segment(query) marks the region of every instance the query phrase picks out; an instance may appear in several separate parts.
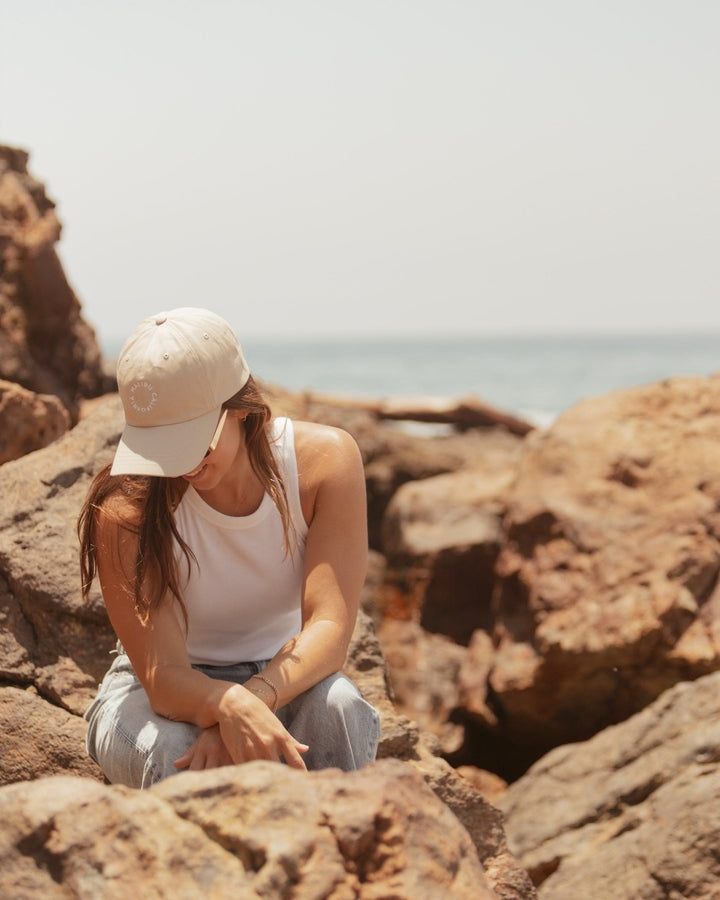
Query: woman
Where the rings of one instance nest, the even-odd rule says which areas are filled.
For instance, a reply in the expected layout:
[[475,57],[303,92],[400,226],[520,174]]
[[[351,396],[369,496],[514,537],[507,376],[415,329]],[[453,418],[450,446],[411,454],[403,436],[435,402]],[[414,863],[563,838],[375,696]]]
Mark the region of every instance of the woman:
[[111,782],[144,788],[182,769],[197,770],[258,759],[281,760],[300,770],[336,766],[350,771],[374,760],[379,734],[378,715],[340,671],[348,648],[366,568],[367,542],[364,473],[357,445],[347,433],[329,426],[272,418],[251,376],[238,341],[228,323],[206,309],[180,308],[143,320],[122,349],[116,374],[127,423],[112,463],[95,478],[79,519],[84,594],[97,574],[112,627],[118,636],[118,653],[86,715],[88,751]]

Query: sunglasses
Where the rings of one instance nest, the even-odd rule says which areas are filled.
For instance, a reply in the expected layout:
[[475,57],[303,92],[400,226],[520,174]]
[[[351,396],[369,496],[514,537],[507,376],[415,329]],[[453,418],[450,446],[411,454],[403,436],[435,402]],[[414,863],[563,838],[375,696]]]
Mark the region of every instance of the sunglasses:
[[229,410],[225,409],[222,413],[215,431],[207,451],[204,456],[205,459],[209,454],[215,450],[219,442],[226,419]]

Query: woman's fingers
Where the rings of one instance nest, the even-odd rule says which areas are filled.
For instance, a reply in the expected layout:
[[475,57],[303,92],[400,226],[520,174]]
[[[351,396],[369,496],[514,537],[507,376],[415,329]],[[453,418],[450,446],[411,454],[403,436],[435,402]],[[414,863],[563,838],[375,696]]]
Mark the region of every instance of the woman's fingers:
[[174,766],[179,769],[183,768],[196,771],[231,764],[232,760],[226,749],[217,726],[203,730],[187,751],[174,762]]
[[307,769],[306,765],[300,754],[305,753],[309,750],[309,746],[294,740],[283,755],[286,763],[291,767],[304,770]]

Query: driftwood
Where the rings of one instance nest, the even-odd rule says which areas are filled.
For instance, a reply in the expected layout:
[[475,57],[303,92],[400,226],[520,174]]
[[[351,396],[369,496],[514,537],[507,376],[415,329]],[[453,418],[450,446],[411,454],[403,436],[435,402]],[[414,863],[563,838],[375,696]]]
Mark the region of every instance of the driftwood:
[[408,421],[436,424],[446,424],[463,431],[474,428],[504,427],[511,433],[523,436],[533,430],[534,426],[526,421],[497,409],[472,396],[458,399],[454,398],[429,397],[419,398],[397,398],[374,400],[366,400],[312,392],[306,394],[307,399],[328,405],[335,405],[362,410],[381,420]]

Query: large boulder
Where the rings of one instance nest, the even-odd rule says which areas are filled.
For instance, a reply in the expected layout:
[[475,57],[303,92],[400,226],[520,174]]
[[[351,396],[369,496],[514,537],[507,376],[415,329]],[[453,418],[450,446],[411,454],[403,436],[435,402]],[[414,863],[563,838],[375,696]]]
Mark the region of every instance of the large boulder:
[[307,898],[330,897],[398,897],[488,900],[497,896],[488,885],[467,832],[411,769],[393,760],[350,774],[332,770],[305,775],[276,763],[257,762],[230,769],[180,774],[146,792],[103,786],[87,780],[62,778],[10,786],[0,791],[0,809],[5,825],[0,835],[0,892],[4,896],[107,898],[138,896]]
[[2,761],[0,785],[37,779],[52,774],[78,775],[103,780],[100,771],[82,750],[86,731],[85,723],[81,718],[45,700],[33,689],[22,689],[15,687],[0,687],[0,757]]
[[[493,649],[487,678],[474,707],[488,706],[500,728],[506,742],[521,750],[514,776],[546,750],[561,743],[582,740],[640,710],[676,682],[698,677],[720,668],[720,479],[717,473],[720,443],[720,377],[687,377],[613,393],[578,404],[547,430],[526,437],[515,480],[506,497],[505,537],[496,568],[497,582],[493,606]],[[488,648],[483,648],[477,664],[485,665]]]
[[26,389],[18,384],[0,379],[0,464],[16,459],[34,450],[47,446],[68,430],[71,423],[70,416],[66,408],[55,395],[40,395]]
[[82,319],[80,304],[65,275],[55,249],[61,228],[53,203],[47,196],[43,185],[27,173],[28,153],[19,149],[0,145],[0,379],[15,382],[36,393],[56,395],[69,411],[72,422],[77,421],[81,398],[97,396],[110,390],[113,382],[104,371],[102,356],[92,328]]
[[[382,734],[377,758],[402,760],[421,774],[425,782],[450,808],[467,830],[475,846],[489,883],[501,900],[531,900],[535,893],[527,874],[518,864],[508,849],[502,816],[494,805],[487,801],[481,790],[463,777],[440,756],[441,746],[434,735],[421,729],[415,721],[407,718],[396,704],[383,653],[369,614],[361,610],[351,643],[345,670],[360,688],[365,698],[378,709],[381,719]],[[371,564],[364,592],[364,604],[369,607],[382,582],[382,567]]]
[[505,814],[510,847],[531,873],[540,897],[549,900],[576,900],[580,897],[611,897],[616,900],[720,897],[720,863],[716,841],[720,828],[720,671],[691,682],[678,683],[643,711],[583,743],[561,746],[550,752],[509,788],[499,803]]
[[50,446],[0,466],[0,493],[5,498],[0,510],[0,641],[10,662],[3,673],[5,682],[21,687],[32,686],[44,698],[76,715],[84,712],[110,660],[109,654],[115,642],[98,588],[93,589],[88,604],[81,599],[76,522],[92,476],[109,459],[120,432],[121,408],[117,396],[96,407],[94,413]]
[[418,621],[425,630],[446,635],[459,644],[467,645],[476,629],[492,630],[493,618],[491,605],[495,568],[503,542],[502,518],[505,511],[505,497],[515,476],[519,446],[502,458],[499,470],[480,458],[472,467],[403,484],[392,497],[385,512],[382,528],[382,546],[388,565],[385,590],[385,602],[392,616]]

